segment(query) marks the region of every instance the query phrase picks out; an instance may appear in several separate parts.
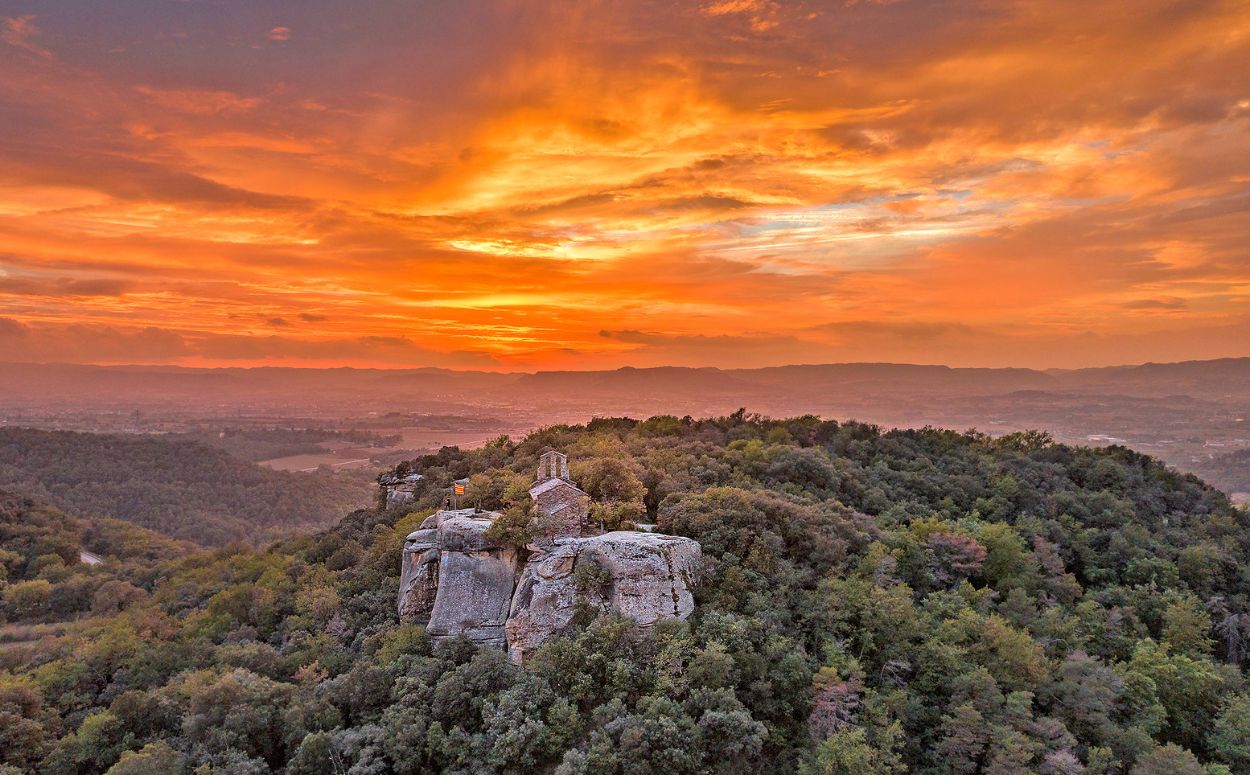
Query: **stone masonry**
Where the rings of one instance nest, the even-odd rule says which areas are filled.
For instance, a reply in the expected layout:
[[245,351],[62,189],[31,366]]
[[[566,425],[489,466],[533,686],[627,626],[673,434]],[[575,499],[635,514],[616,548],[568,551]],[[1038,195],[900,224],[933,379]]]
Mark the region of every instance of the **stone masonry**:
[[570,478],[567,456],[551,450],[540,457],[536,479],[529,491],[536,511],[545,516],[555,527],[555,537],[581,536],[587,528],[590,497],[575,485]]

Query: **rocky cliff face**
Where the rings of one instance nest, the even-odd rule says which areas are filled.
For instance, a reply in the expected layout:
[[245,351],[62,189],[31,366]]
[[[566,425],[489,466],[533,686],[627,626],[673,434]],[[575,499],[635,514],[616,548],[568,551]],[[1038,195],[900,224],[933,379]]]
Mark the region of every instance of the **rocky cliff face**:
[[513,661],[521,662],[537,647],[570,626],[580,605],[602,611],[615,610],[633,619],[644,630],[663,618],[686,619],[695,607],[690,587],[702,550],[692,539],[643,532],[613,532],[598,536],[557,538],[551,545],[536,548],[523,562],[515,549],[491,543],[484,534],[498,513],[469,510],[437,512],[406,538],[398,608],[401,619],[422,624],[435,639],[464,635],[478,643],[508,648]]
[[427,527],[427,525],[436,525],[436,515],[424,521],[421,529],[413,532],[406,537],[402,559],[399,601],[399,613],[401,620],[414,622],[427,627],[435,603],[441,555],[436,527]]
[[615,610],[631,618],[644,630],[663,618],[685,619],[695,610],[689,585],[701,555],[699,543],[687,538],[647,533],[618,531],[595,537],[558,539],[550,550],[533,555],[523,569],[511,602],[509,619],[505,627],[510,655],[517,663],[552,636],[570,626],[579,604],[600,611]]

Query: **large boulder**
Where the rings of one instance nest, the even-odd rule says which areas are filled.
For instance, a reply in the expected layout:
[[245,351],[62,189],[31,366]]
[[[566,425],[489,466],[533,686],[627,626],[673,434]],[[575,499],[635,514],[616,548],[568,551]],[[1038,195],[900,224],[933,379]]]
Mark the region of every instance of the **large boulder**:
[[660,534],[618,531],[594,537],[559,539],[550,549],[533,555],[523,570],[513,598],[506,629],[510,657],[522,663],[528,654],[571,624],[579,606],[605,611],[614,610],[632,618],[643,632],[662,619],[684,619],[692,613],[695,604],[690,589],[702,553],[699,544],[691,539]]

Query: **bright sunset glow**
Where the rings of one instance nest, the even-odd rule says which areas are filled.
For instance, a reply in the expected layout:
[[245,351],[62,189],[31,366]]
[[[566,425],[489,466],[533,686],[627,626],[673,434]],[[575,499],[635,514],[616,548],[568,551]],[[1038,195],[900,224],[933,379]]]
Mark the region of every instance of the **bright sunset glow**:
[[776,2],[435,2],[165,3],[0,1],[0,360],[207,365],[330,365],[517,369],[676,365],[753,366],[857,360],[1050,367],[1250,355],[1250,5],[1243,1]]

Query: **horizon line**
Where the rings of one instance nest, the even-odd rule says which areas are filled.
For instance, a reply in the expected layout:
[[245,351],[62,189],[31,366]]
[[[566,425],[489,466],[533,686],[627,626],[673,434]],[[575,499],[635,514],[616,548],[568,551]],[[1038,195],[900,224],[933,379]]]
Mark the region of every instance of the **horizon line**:
[[239,365],[205,366],[153,363],[87,363],[60,361],[0,361],[0,365],[7,367],[73,367],[107,369],[149,369],[199,371],[259,371],[263,370],[391,372],[397,373],[427,371],[463,374],[517,375],[618,373],[624,371],[650,371],[673,370],[733,372],[765,371],[774,369],[855,366],[884,366],[945,369],[955,371],[1029,371],[1039,373],[1065,373],[1112,369],[1126,369],[1150,366],[1172,366],[1190,364],[1211,364],[1225,362],[1250,361],[1250,355],[1202,359],[1190,359],[1174,361],[1147,361],[1132,363],[1114,363],[1092,366],[1069,367],[1003,366],[960,366],[938,363],[924,363],[893,361],[843,361],[777,364],[770,366],[734,367],[670,364],[651,366],[624,365],[614,368],[580,369],[495,370],[438,366],[381,367],[377,366],[303,366],[272,364],[243,366]]

